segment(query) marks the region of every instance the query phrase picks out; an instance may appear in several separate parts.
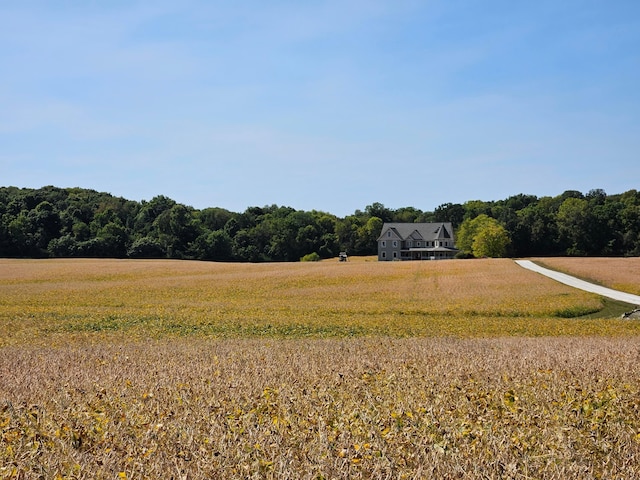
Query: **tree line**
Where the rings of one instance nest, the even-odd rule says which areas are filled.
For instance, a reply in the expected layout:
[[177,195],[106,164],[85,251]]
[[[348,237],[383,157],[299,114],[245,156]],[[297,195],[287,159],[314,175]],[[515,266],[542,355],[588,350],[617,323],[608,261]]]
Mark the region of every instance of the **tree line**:
[[554,197],[543,197],[521,194],[497,201],[472,200],[462,204],[444,203],[431,212],[412,207],[392,209],[377,202],[342,218],[323,211],[302,211],[283,206],[250,207],[240,213],[214,207],[198,210],[161,195],[147,201],[134,201],[88,189],[47,186],[39,189],[0,187],[0,257],[40,258],[60,257],[168,258],[225,261],[294,261],[336,257],[341,250],[353,255],[372,255],[377,253],[377,240],[384,222],[451,222],[456,231],[462,256],[514,256],[577,255],[640,256],[640,193],[635,190],[613,195],[594,189],[585,194],[571,190]]

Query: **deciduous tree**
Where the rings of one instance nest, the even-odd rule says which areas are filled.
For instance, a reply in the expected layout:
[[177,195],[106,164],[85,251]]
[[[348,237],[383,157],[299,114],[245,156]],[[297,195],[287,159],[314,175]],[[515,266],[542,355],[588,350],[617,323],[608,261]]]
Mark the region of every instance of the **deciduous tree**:
[[485,214],[481,214],[474,218],[465,220],[460,227],[457,238],[457,246],[463,253],[472,255],[476,257],[502,257],[506,255],[510,239],[507,231],[496,219],[492,218]]
[[480,227],[473,241],[472,247],[473,255],[478,258],[481,257],[488,257],[497,258],[506,256],[507,252],[507,248],[511,242],[508,233],[505,228],[500,225],[496,220],[485,224]]

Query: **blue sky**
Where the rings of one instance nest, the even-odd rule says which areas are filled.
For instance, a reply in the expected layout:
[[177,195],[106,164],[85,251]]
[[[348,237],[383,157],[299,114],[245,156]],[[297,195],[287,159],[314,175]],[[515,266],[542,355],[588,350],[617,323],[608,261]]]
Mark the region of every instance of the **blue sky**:
[[554,196],[570,189],[584,192],[599,187],[612,194],[640,188],[640,3],[636,0],[441,1],[383,0],[239,1],[2,0],[0,12],[0,185],[86,187],[140,201],[161,194],[197,208],[216,206],[239,212],[247,207],[277,204],[304,210],[321,210],[344,216],[377,201],[393,208],[411,206],[429,211],[444,203],[503,199],[519,193]]

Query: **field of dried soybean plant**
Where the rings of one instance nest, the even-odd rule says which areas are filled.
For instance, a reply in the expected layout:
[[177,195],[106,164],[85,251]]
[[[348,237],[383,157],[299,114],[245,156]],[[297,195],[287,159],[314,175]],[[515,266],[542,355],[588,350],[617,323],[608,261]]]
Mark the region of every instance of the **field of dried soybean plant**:
[[502,260],[396,263],[369,261],[250,265],[191,262],[92,260],[0,260],[0,478],[551,478],[631,478],[640,476],[640,329],[636,321],[570,318],[602,308],[599,297],[576,291]]

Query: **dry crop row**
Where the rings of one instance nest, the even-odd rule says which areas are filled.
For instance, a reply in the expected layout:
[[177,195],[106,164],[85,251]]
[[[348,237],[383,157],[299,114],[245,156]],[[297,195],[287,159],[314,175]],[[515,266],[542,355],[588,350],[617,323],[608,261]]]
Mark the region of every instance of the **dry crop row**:
[[404,339],[376,338],[315,340],[207,339],[193,338],[50,348],[22,346],[0,348],[0,478],[102,479],[125,478],[267,478],[290,479],[369,478],[639,478],[640,472],[640,348],[637,338],[610,338]]
[[635,294],[640,296],[640,257],[618,258],[587,258],[565,257],[558,257],[554,258],[537,258],[533,260],[550,268],[565,272],[579,277],[599,283],[607,287]]
[[128,337],[155,337],[167,335],[202,335],[220,337],[256,336],[279,337],[323,337],[371,335],[413,336],[452,335],[461,336],[591,334],[634,334],[639,330],[636,323],[613,321],[562,320],[602,309],[601,298],[562,285],[519,267],[509,260],[490,260],[435,262],[331,262],[286,264],[235,264],[168,261],[83,260],[0,260],[0,331],[4,332],[0,344],[30,343],[38,339],[65,342],[75,336],[124,335]]

